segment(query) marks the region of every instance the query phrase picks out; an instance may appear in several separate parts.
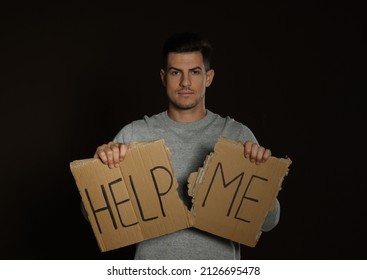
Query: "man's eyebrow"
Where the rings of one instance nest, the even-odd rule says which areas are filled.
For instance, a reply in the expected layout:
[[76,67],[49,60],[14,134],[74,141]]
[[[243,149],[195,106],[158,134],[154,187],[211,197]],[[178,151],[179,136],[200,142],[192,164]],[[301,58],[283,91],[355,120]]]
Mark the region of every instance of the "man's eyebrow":
[[[196,66],[196,67],[189,69],[189,71],[199,70],[203,70],[202,69],[200,66]],[[169,67],[168,70],[173,70],[182,72],[182,69],[181,69],[174,67]]]

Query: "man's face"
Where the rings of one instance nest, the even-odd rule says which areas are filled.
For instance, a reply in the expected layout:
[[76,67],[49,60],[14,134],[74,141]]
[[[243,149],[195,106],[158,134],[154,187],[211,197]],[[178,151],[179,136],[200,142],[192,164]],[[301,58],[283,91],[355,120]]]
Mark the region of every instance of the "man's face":
[[168,53],[167,69],[165,70],[161,69],[160,73],[163,84],[166,88],[167,95],[169,99],[169,105],[174,107],[176,109],[183,110],[192,109],[200,105],[204,105],[205,89],[211,84],[214,74],[214,70],[205,71],[205,69],[202,55],[198,50],[197,52],[181,53]]

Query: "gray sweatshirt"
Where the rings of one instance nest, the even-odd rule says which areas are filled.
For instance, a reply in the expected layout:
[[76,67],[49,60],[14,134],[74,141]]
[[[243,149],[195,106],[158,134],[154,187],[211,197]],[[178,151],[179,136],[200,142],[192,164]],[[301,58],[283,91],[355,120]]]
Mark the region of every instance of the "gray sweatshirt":
[[[229,117],[224,118],[208,110],[206,116],[201,120],[187,123],[174,121],[168,117],[167,111],[135,121],[123,127],[114,138],[114,142],[125,143],[164,139],[171,153],[171,161],[174,172],[179,184],[178,193],[188,207],[190,207],[191,198],[187,195],[187,181],[189,174],[196,171],[202,166],[207,155],[214,150],[214,146],[221,135],[236,141],[250,141],[258,142],[249,128]],[[238,243],[192,228],[190,228],[138,243],[136,247],[135,259],[240,259],[240,247]],[[275,208],[269,212],[262,227],[262,231],[268,231],[275,227],[279,221],[280,209],[279,203],[276,199]]]

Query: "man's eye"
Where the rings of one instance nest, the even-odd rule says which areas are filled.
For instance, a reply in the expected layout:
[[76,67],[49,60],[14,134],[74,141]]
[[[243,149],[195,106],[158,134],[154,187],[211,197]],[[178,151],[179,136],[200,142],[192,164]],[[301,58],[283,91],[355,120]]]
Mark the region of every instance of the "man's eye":
[[200,70],[192,70],[192,74],[197,75],[201,73]]
[[179,72],[177,71],[171,71],[170,74],[174,76],[179,74]]

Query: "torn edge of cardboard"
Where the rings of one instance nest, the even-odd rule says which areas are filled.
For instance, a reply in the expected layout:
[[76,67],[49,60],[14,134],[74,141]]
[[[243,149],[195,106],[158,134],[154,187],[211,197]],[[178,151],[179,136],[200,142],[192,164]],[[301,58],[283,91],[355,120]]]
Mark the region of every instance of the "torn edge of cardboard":
[[190,214],[177,192],[178,183],[173,171],[170,160],[170,152],[162,139],[154,141],[140,142],[133,142],[128,144],[129,147],[125,158],[118,168],[111,169],[98,159],[91,159],[77,160],[70,163],[70,167],[72,172],[94,233],[101,251],[107,251],[177,231],[192,226]]
[[221,136],[212,153],[207,156],[203,166],[196,172],[190,174],[188,181],[189,194],[192,198],[193,204],[191,212],[194,217],[194,227],[251,247],[256,245],[262,232],[261,228],[269,211],[274,208],[276,199],[284,179],[288,174],[290,165],[292,161],[288,158],[279,158],[271,157],[264,163],[257,165],[245,158],[243,154],[243,144]]
[[[190,227],[194,227],[252,247],[256,245],[261,233],[261,224],[264,220],[268,211],[274,206],[275,200],[284,178],[288,172],[292,160],[272,158],[265,163],[260,165],[253,164],[243,157],[243,145],[240,143],[221,136],[213,152],[207,156],[203,166],[197,172],[191,173],[188,179],[188,193],[192,198],[193,206],[189,211],[177,193],[178,183],[173,171],[170,160],[171,154],[163,139],[153,141],[128,143],[129,148],[125,158],[118,168],[110,169],[98,159],[77,160],[70,163],[70,167],[89,218],[94,233],[101,251],[108,251]],[[263,170],[271,169],[274,164],[278,166],[275,176],[278,181],[271,180],[272,185],[270,197],[256,218],[256,223],[246,222],[244,211],[254,215],[256,210],[253,206],[245,210],[244,203],[243,183],[247,182],[247,190],[250,185],[242,169],[249,169],[260,178],[264,178]],[[234,174],[228,173],[228,164],[240,168]],[[222,207],[217,207],[222,199]],[[217,170],[221,171],[220,177]]]

